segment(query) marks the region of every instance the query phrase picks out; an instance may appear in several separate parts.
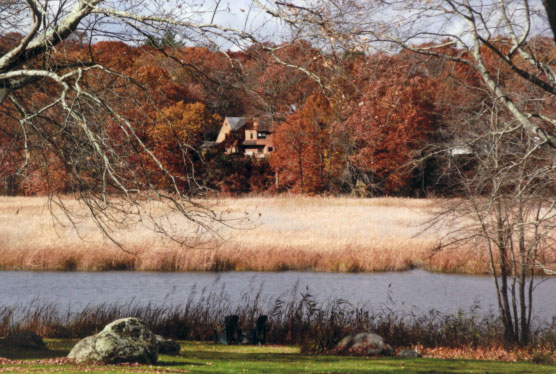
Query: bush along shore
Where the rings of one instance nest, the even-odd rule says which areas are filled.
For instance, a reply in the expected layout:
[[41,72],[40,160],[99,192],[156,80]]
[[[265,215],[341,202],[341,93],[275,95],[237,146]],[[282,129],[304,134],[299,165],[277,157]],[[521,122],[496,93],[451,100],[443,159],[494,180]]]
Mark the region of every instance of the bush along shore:
[[191,299],[182,305],[169,307],[126,305],[106,305],[92,306],[78,312],[65,312],[53,304],[33,304],[26,307],[14,308],[4,307],[0,309],[0,337],[21,330],[30,331],[47,338],[77,339],[96,333],[113,320],[128,316],[139,317],[155,333],[170,338],[181,340],[212,341],[213,330],[222,327],[225,315],[235,314],[239,316],[240,324],[253,326],[259,315],[268,315],[268,344],[298,345],[304,353],[329,353],[344,336],[359,332],[373,332],[383,336],[388,343],[397,349],[410,348],[419,350],[424,356],[454,358],[491,359],[513,361],[524,359],[553,362],[555,358],[556,340],[556,319],[551,323],[538,324],[532,332],[530,345],[523,347],[509,347],[504,345],[503,328],[498,318],[493,315],[479,317],[472,310],[451,315],[447,315],[432,311],[423,315],[406,314],[401,316],[389,310],[373,311],[357,307],[337,299],[318,304],[310,294],[301,294],[294,290],[288,300],[278,299],[265,305],[261,304],[259,295],[246,297],[241,307],[232,308],[228,302],[216,292],[196,300]]

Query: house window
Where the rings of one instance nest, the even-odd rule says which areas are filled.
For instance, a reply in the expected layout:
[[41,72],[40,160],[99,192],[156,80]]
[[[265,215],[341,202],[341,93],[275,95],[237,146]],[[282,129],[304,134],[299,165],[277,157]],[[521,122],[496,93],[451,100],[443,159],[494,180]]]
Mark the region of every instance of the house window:
[[263,148],[258,148],[258,153],[263,153]]
[[260,139],[266,139],[266,133],[262,132],[258,132],[257,134],[257,138]]
[[273,150],[273,147],[268,147],[268,152],[273,152],[274,148]]
[[250,139],[254,139],[254,137],[253,133],[250,133]]

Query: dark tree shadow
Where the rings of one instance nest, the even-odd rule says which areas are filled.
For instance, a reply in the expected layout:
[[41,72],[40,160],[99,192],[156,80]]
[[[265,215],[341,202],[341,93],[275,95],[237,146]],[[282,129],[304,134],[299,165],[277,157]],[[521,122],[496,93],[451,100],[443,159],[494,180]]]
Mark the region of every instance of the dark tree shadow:
[[53,350],[45,348],[43,349],[33,349],[17,347],[12,347],[0,346],[0,357],[2,357],[14,360],[29,359],[42,359],[53,358],[66,357],[69,353],[70,350],[64,349],[55,349]]

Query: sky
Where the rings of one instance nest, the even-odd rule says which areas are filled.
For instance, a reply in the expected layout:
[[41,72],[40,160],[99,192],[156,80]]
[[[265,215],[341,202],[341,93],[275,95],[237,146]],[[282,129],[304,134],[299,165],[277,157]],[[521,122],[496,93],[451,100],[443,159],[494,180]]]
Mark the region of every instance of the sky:
[[[221,27],[248,32],[254,35],[261,41],[269,41],[278,43],[284,39],[285,30],[280,21],[275,19],[264,12],[250,0],[141,0],[125,1],[110,0],[103,2],[102,7],[128,11],[137,14],[150,15],[155,14],[161,17],[189,22],[196,25],[201,24],[208,25],[212,23]],[[203,34],[194,29],[172,27],[177,39],[188,45],[202,45],[225,50],[235,50],[248,47],[251,42],[238,38],[231,38],[227,39],[217,36],[224,34],[216,30],[208,30]],[[93,41],[105,40],[116,34],[123,40],[130,42],[136,41],[140,42],[144,40],[145,36],[139,34],[130,27],[106,18],[102,20],[98,17],[91,17],[83,28],[88,29],[90,25],[95,24],[97,29]],[[142,24],[134,23],[151,35],[157,32],[161,35],[164,30],[156,27],[150,28]],[[134,8],[130,8],[130,4],[135,4]]]
[[[222,27],[249,32],[257,37],[258,41],[279,43],[288,37],[288,29],[283,22],[267,14],[252,0],[105,0],[101,6],[121,10],[127,10],[135,14],[156,14],[164,17],[184,20],[196,24],[208,24],[213,23]],[[463,35],[469,31],[465,20],[434,15],[432,11],[427,18],[415,8],[440,2],[437,0],[411,3],[405,0],[392,0],[390,8],[378,7],[370,0],[361,2],[367,7],[359,16],[352,16],[371,30],[376,24],[394,24],[400,19],[408,22],[398,22],[401,26],[400,31],[407,25],[414,31],[428,30],[433,31],[443,30],[447,34],[456,34]],[[117,37],[130,42],[142,42],[146,37],[137,33],[123,23],[93,15],[82,24],[86,30],[94,26],[95,41]],[[186,45],[210,45],[214,48],[235,50],[248,47],[251,41],[233,37],[226,39],[210,32],[203,34],[190,29],[182,28],[179,33]],[[23,18],[7,17],[0,17],[1,32],[9,31],[7,21],[16,20],[20,32],[24,33],[29,28],[31,19],[27,13],[18,13]],[[67,12],[76,4],[76,0],[59,1],[51,0],[47,2],[53,19],[61,3]],[[523,7],[523,0],[505,0],[512,10],[518,13]],[[532,23],[535,28],[532,33],[539,34],[546,30],[546,23],[535,19]],[[472,4],[483,7],[498,4],[498,0],[472,0]],[[257,0],[271,8],[275,8],[274,0]],[[530,0],[532,7],[542,8],[540,0]],[[152,35],[157,31],[144,25],[139,26]],[[499,22],[499,16],[494,15],[489,21],[492,25]],[[289,0],[297,4],[304,5],[311,0]],[[497,29],[495,33],[504,34],[504,29]],[[408,10],[411,6],[414,11]]]
[[[255,35],[263,41],[270,41],[279,42],[284,35],[283,26],[277,20],[265,13],[250,0],[114,0],[105,0],[98,6],[142,15],[155,14],[163,17],[183,20],[198,24],[208,24],[212,22],[223,27],[250,32]],[[118,21],[97,15],[87,17],[81,25],[81,31],[94,29],[94,41],[106,40],[112,38],[118,38],[125,41],[144,40],[146,36],[137,34],[130,26]],[[32,26],[32,18],[30,10],[24,2],[13,2],[8,6],[0,0],[0,34],[15,31],[25,35]],[[46,8],[49,15],[43,25],[47,25],[55,19],[60,19],[60,14],[66,16],[75,6],[78,0],[42,0],[41,2]],[[227,41],[221,39],[215,41],[223,48],[240,48]],[[141,25],[142,28],[153,34],[156,29]],[[194,37],[193,33],[185,31],[182,35]],[[264,2],[272,0],[260,0]],[[218,8],[215,13],[217,2]]]
[[[278,43],[284,39],[287,34],[286,29],[281,21],[271,16],[267,13],[251,0],[221,0],[215,14],[214,11],[218,0],[201,1],[202,4],[201,9],[195,9],[199,17],[199,21],[203,23],[210,23],[214,15],[213,23],[217,24],[224,27],[248,32],[254,35],[261,41],[268,41]],[[233,50],[241,46],[231,44],[224,42],[223,46]],[[242,42],[249,44],[246,40]]]

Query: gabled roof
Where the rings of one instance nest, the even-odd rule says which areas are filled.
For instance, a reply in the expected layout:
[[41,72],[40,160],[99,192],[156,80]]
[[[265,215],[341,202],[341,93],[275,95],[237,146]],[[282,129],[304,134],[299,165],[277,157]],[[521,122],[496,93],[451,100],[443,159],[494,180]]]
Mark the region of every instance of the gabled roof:
[[233,131],[236,131],[243,127],[248,121],[250,119],[247,117],[226,117],[225,119],[227,120],[230,126]]

